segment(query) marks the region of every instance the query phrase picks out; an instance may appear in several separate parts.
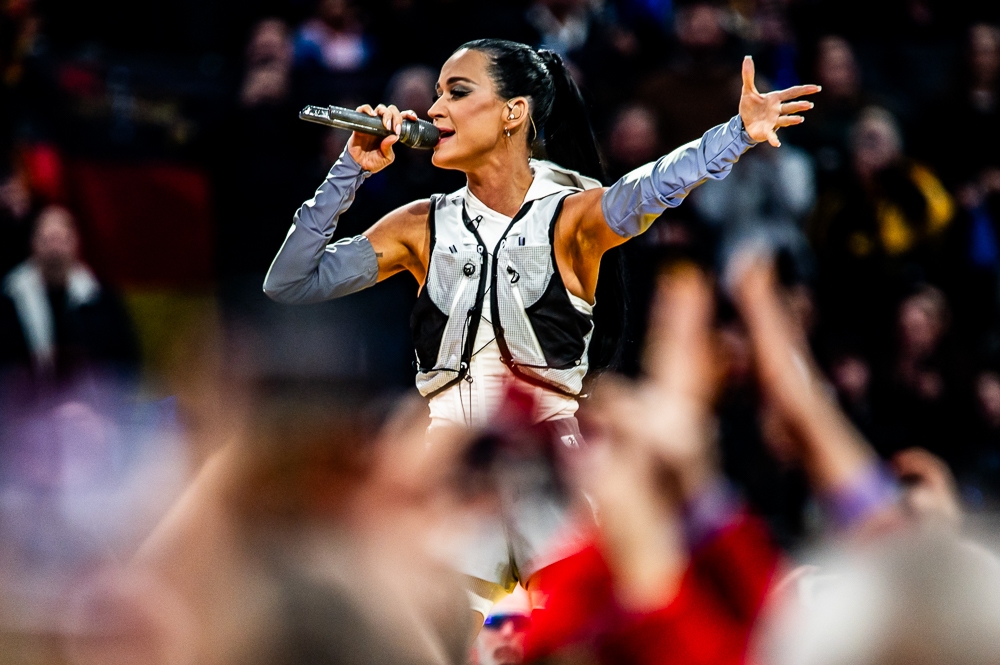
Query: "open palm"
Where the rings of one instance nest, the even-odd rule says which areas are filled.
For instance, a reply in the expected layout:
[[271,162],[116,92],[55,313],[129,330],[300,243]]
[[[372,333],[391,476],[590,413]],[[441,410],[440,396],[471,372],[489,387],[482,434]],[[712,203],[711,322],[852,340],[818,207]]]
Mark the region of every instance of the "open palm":
[[761,94],[757,89],[754,83],[755,70],[752,58],[748,55],[744,60],[742,70],[743,85],[739,107],[739,112],[748,135],[755,141],[767,141],[776,148],[781,145],[776,133],[779,128],[799,124],[805,120],[801,115],[796,115],[813,107],[813,103],[808,101],[792,101],[801,96],[819,92],[821,88],[816,85],[801,85]]

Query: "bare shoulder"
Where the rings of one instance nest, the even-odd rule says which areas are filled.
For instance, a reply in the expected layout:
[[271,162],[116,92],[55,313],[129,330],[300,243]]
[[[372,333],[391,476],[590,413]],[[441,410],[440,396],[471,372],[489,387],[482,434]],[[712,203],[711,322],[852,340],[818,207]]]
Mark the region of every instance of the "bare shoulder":
[[422,220],[426,222],[430,208],[430,199],[421,199],[404,205],[397,208],[388,213],[379,220],[372,228],[387,227],[391,227],[402,225],[408,227],[414,223]]
[[602,187],[574,193],[566,198],[556,231],[563,239],[583,255],[592,255],[599,257],[608,249],[624,242],[624,238],[614,233],[606,223],[602,207],[602,198],[607,189]]
[[601,187],[577,192],[570,195],[565,199],[563,207],[564,212],[568,218],[581,218],[592,212],[595,206],[600,210],[601,200],[606,188]]
[[422,199],[404,205],[390,212],[384,216],[364,233],[372,245],[379,260],[379,280],[383,279],[402,270],[410,271],[420,283],[425,275],[430,242],[428,219],[430,208],[430,199]]
[[408,244],[426,233],[427,229],[427,221],[430,208],[430,199],[421,199],[399,207],[385,215],[370,228],[365,234],[371,240],[373,235],[383,238],[392,238]]

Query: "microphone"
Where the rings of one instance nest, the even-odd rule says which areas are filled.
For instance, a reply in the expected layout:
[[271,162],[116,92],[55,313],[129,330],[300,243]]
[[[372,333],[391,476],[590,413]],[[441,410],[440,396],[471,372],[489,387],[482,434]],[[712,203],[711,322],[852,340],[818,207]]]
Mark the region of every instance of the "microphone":
[[[381,118],[346,108],[334,106],[324,107],[309,105],[300,111],[299,118],[306,121],[333,127],[350,130],[380,137],[384,137],[394,133],[384,127]],[[434,147],[439,139],[439,131],[432,123],[422,120],[415,121],[402,119],[399,143],[418,149],[429,149]]]

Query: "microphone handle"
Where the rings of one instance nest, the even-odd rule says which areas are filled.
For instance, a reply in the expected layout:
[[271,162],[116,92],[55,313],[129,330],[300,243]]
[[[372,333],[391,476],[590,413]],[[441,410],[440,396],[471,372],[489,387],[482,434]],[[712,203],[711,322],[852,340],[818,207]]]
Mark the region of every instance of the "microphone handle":
[[[382,124],[381,118],[342,107],[332,106],[327,107],[307,106],[299,114],[300,119],[307,121],[375,136],[384,137],[393,133]],[[404,119],[401,124],[400,143],[419,149],[432,149],[439,139],[439,132],[433,124],[422,120],[415,121]]]

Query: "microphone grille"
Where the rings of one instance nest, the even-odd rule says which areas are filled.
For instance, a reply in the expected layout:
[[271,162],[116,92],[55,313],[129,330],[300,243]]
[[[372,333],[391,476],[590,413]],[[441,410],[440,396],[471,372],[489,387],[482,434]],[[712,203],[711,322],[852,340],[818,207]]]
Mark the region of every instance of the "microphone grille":
[[413,148],[420,149],[428,149],[432,148],[437,144],[440,134],[439,130],[432,124],[426,121],[420,120],[415,122],[409,121],[409,131],[404,130],[401,142]]

